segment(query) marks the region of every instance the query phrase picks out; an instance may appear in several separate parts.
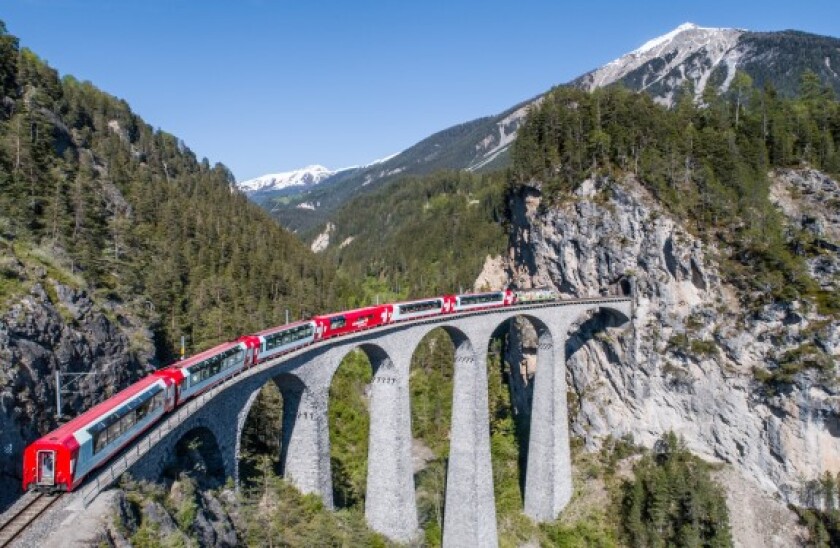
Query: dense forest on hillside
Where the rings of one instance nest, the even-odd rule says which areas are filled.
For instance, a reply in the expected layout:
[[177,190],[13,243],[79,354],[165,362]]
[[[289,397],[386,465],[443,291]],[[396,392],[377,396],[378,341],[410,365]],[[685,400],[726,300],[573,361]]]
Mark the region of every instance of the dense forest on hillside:
[[367,280],[368,293],[372,291],[392,294],[401,298],[411,298],[471,289],[488,255],[497,256],[503,253],[507,244],[505,225],[508,214],[506,207],[506,185],[503,174],[479,175],[463,172],[441,172],[421,178],[407,178],[378,191],[358,197],[337,213],[334,220],[335,232],[330,236],[333,243],[325,254],[335,262],[343,273],[356,280]]
[[567,88],[557,88],[533,111],[520,131],[513,152],[513,178],[521,184],[539,184],[549,204],[571,199],[571,192],[584,178],[608,175],[616,182],[629,173],[638,177],[676,217],[686,219],[687,226],[720,249],[725,273],[755,307],[774,300],[788,302],[804,297],[826,315],[840,312],[840,296],[830,288],[819,287],[807,272],[804,257],[823,251],[809,234],[786,232],[780,213],[770,201],[768,173],[772,167],[811,166],[833,174],[840,173],[840,109],[831,88],[824,87],[813,73],[804,73],[799,98],[780,98],[769,83],[764,89],[754,89],[748,76],[738,73],[729,92],[724,95],[704,94],[702,105],[693,103],[693,92],[687,88],[673,111],[661,107],[646,96],[615,87],[589,93]]
[[[183,334],[190,353],[239,334],[282,322],[287,308],[294,318],[335,307],[350,293],[331,265],[313,256],[295,237],[277,226],[266,213],[232,190],[233,176],[223,165],[200,160],[180,140],[143,122],[126,103],[69,76],[63,78],[0,26],[0,244],[4,254],[25,263],[34,254],[70,282],[101,298],[128,302],[154,325],[161,359],[169,359]],[[11,268],[0,270],[0,298],[6,302],[28,289]]]

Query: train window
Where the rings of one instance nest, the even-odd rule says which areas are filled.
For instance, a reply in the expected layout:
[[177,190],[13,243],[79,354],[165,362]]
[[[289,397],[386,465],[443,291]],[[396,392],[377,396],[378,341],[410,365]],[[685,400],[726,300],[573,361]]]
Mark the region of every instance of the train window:
[[97,433],[94,437],[94,453],[97,453],[103,449],[107,443],[107,430]]
[[338,316],[330,319],[330,329],[339,329],[343,328],[346,324],[346,318],[343,316]]
[[440,308],[441,308],[442,304],[441,300],[434,300],[430,301],[426,301],[417,303],[411,303],[399,306],[399,311],[403,314],[413,313]]
[[135,411],[136,418],[136,422],[142,421],[148,413],[151,406],[155,398],[149,400],[142,403]]
[[282,331],[266,336],[266,346],[269,350],[292,343],[311,336],[313,332],[311,325],[307,325]]
[[109,443],[117,439],[121,435],[120,428],[120,423],[116,422],[108,427],[107,431],[108,433],[108,441]]
[[195,385],[217,375],[222,371],[240,364],[243,360],[243,351],[239,346],[212,357],[189,368],[190,374],[190,384]]
[[486,294],[472,295],[460,297],[460,305],[467,305],[480,304],[484,303],[501,301],[504,297],[502,293],[488,293]]
[[135,414],[133,410],[121,419],[121,430],[123,434],[128,431],[134,426],[135,422]]

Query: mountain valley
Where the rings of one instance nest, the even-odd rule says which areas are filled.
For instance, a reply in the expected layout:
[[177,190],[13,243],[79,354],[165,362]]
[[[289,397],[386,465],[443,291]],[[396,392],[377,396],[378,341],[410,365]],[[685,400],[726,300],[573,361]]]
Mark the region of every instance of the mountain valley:
[[[189,355],[247,333],[323,312],[444,294],[515,288],[550,288],[566,298],[594,297],[632,286],[634,314],[628,329],[616,329],[608,315],[594,314],[573,325],[565,346],[575,494],[559,519],[539,525],[522,514],[527,444],[540,340],[524,315],[501,330],[486,353],[489,424],[499,545],[634,546],[640,545],[831,546],[840,542],[840,106],[840,39],[790,31],[762,33],[685,24],[606,65],[502,113],[448,128],[393,156],[367,165],[334,171],[318,165],[237,183],[225,166],[198,159],[182,140],[147,124],[123,101],[50,67],[0,25],[0,449],[0,509],[19,496],[21,452],[34,438],[177,357],[182,339]],[[292,411],[276,383],[268,382],[255,398],[238,448],[241,486],[223,476],[202,439],[187,439],[158,482],[124,481],[97,501],[102,519],[75,540],[107,546],[394,545],[364,523],[373,364],[364,351],[347,354],[328,392],[330,469],[336,512],[282,480],[283,414]],[[424,339],[411,361],[411,442],[420,529],[413,545],[438,546],[443,542],[443,504],[451,435],[455,345],[442,329]],[[56,410],[55,373],[91,373]]]

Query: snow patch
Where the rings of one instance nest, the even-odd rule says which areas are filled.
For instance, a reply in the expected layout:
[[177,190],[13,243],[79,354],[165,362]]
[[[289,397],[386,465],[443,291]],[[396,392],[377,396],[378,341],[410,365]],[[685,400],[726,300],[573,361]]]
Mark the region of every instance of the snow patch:
[[671,41],[678,35],[684,31],[698,29],[699,27],[695,24],[688,22],[678,26],[678,27],[662,36],[650,40],[635,50],[630,53],[630,55],[641,55],[661,45]]
[[837,74],[832,67],[830,57],[826,56],[824,59],[824,63],[828,71],[834,76],[840,79],[840,75]]
[[331,223],[327,223],[324,231],[315,238],[310,247],[314,253],[319,253],[323,251],[328,247],[330,242],[330,238],[332,234],[335,230],[335,225]]
[[467,171],[475,171],[488,164],[509,148],[515,139],[519,128],[527,115],[530,109],[537,106],[542,102],[543,98],[541,97],[521,107],[498,122],[497,125],[498,137],[495,135],[489,135],[476,145],[476,150],[480,152],[484,150],[481,159],[467,167]]
[[[664,66],[654,72],[650,69],[643,79],[643,90],[662,82],[673,89],[679,87],[682,81],[690,78],[695,84],[696,98],[700,97],[705,86],[714,70],[723,62],[727,68],[727,76],[722,89],[727,90],[743,52],[736,47],[740,37],[745,31],[738,29],[700,27],[691,23],[686,23],[664,35],[647,42],[635,50],[589,73],[582,78],[584,88],[590,90],[606,86],[618,81],[655,60],[664,61]],[[656,101],[670,106],[673,100],[673,92],[666,97],[658,97]],[[672,73],[678,73],[677,79]]]
[[338,172],[332,171],[323,166],[317,165],[312,165],[297,170],[285,172],[264,175],[256,178],[240,182],[237,186],[247,194],[260,191],[279,190],[294,186],[313,186]]

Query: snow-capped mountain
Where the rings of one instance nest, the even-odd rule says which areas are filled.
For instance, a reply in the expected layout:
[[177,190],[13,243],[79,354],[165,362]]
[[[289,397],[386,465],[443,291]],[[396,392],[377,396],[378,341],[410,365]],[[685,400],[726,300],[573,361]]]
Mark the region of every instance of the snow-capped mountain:
[[312,165],[297,170],[279,173],[267,174],[262,176],[237,183],[237,187],[246,194],[275,192],[292,187],[309,186],[316,185],[325,179],[333,175],[337,172],[320,165]]
[[637,49],[576,80],[575,84],[590,90],[621,81],[639,91],[649,91],[657,101],[671,106],[675,93],[686,80],[691,80],[698,98],[711,78],[716,71],[722,70],[723,80],[715,83],[723,92],[727,89],[734,75],[739,61],[746,53],[744,49],[737,47],[740,37],[747,31],[727,28],[704,28],[691,23],[685,23],[665,35],[652,39]]
[[[590,90],[618,83],[630,89],[646,93],[662,104],[671,106],[689,81],[696,97],[700,98],[705,88],[711,86],[719,93],[727,90],[738,70],[751,77],[755,88],[770,83],[779,94],[789,96],[797,93],[802,73],[807,70],[815,72],[824,83],[840,94],[840,39],[796,31],[758,32],[727,28],[708,28],[686,23],[605,65],[579,77],[568,84]],[[297,230],[311,229],[328,221],[335,210],[358,194],[407,176],[422,175],[445,169],[489,171],[505,167],[509,161],[509,149],[531,106],[540,101],[541,96],[522,102],[499,114],[470,121],[438,132],[396,155],[368,165],[334,174],[311,186],[290,188],[306,189],[298,195],[285,194],[281,200],[260,200],[285,226]]]

